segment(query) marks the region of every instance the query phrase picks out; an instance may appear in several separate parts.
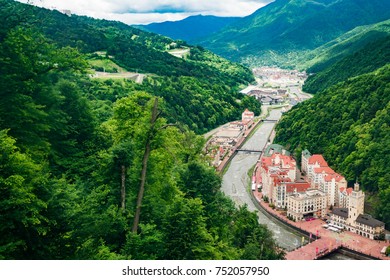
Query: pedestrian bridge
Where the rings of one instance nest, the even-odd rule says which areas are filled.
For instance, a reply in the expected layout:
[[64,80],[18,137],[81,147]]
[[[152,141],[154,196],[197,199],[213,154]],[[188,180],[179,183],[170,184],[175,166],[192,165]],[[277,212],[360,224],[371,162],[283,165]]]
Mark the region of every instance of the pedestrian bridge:
[[263,122],[271,122],[275,123],[279,121],[278,120],[272,119],[264,119]]
[[262,153],[262,151],[260,150],[244,149],[238,149],[235,151],[239,152],[250,153]]

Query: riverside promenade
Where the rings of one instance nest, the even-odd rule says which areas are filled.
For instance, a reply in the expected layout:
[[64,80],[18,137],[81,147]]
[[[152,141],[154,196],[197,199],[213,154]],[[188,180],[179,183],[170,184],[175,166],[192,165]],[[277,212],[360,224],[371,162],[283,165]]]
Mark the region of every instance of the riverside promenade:
[[[308,243],[305,245],[300,247],[293,251],[287,252],[286,257],[287,260],[313,260],[323,256],[340,248],[346,248],[365,255],[374,259],[390,260],[390,257],[387,257],[381,254],[382,247],[390,245],[389,241],[381,241],[369,239],[348,231],[344,231],[340,233],[333,232],[323,228],[325,222],[319,219],[308,221],[293,222],[280,212],[273,209],[266,203],[262,200],[262,194],[256,190],[252,193],[261,208],[287,225],[299,231],[304,231],[311,234],[312,238],[306,237],[303,244]],[[256,171],[256,180],[260,180],[259,175]]]
[[[246,141],[251,135],[266,118],[268,117],[270,110],[280,107],[281,106],[275,107],[264,105],[262,105],[261,109],[261,113],[260,115],[251,127],[246,131],[244,135],[235,145],[222,161],[216,169],[218,173],[222,173],[225,168],[234,157],[238,149],[240,149]],[[211,136],[217,132],[220,128],[216,129],[211,133],[205,135],[207,136]]]

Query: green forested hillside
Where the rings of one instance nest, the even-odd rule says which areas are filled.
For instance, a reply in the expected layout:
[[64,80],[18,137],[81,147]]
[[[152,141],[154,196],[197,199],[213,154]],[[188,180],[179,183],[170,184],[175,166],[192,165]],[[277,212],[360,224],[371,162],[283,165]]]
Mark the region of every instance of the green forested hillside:
[[316,93],[338,83],[359,75],[371,72],[389,63],[390,63],[390,32],[388,36],[378,40],[374,40],[360,50],[342,59],[311,76],[306,80],[303,88],[305,92]]
[[390,36],[390,20],[385,21],[369,25],[359,26],[350,31],[345,33],[333,40],[307,53],[302,57],[293,63],[300,69],[305,69],[312,73],[316,73],[321,71],[348,56],[360,51],[369,44],[378,41],[378,42],[387,37]]
[[[173,122],[177,119],[192,128],[198,133],[203,133],[219,125],[238,118],[246,106],[259,115],[260,109],[256,100],[246,97],[238,93],[238,87],[252,82],[254,78],[250,70],[240,65],[229,62],[199,47],[192,47],[180,41],[176,42],[168,38],[136,29],[122,23],[75,16],[69,17],[57,11],[50,11],[8,0],[0,0],[0,14],[7,19],[0,30],[0,38],[6,37],[7,32],[18,25],[30,26],[60,47],[70,46],[76,48],[83,53],[92,53],[98,51],[104,51],[111,60],[121,67],[129,71],[152,74],[146,84],[149,89],[153,88],[152,94],[158,93],[165,96],[173,96],[169,100],[176,101],[178,94],[184,98],[179,107],[177,102],[167,104],[170,111],[175,111],[177,115],[169,115],[169,120]],[[174,57],[166,51],[174,46],[190,48],[190,55],[185,59]],[[170,91],[162,93],[159,78],[170,81],[170,87],[165,89]],[[211,121],[204,123],[203,118],[189,117],[188,114],[200,114],[211,117]],[[183,77],[191,77],[184,86]],[[205,106],[197,106],[199,100],[203,101]],[[152,77],[157,77],[155,82]]]
[[319,0],[315,1],[305,0],[276,0],[252,14],[237,21],[222,30],[199,43],[216,53],[236,61],[240,61],[252,66],[265,65],[274,65],[294,67],[306,53],[334,39],[358,26],[376,23],[390,18],[390,2],[386,0]]
[[390,66],[387,65],[373,72],[356,77],[340,83],[321,92],[310,100],[298,105],[283,117],[277,128],[276,142],[289,146],[298,156],[302,150],[307,148],[314,153],[322,153],[329,163],[333,167],[346,177],[349,182],[358,180],[366,191],[379,199],[374,205],[375,215],[389,226],[390,222],[390,210],[389,206],[390,196],[389,178],[390,171],[388,163],[390,159],[390,121],[389,117],[390,101]]
[[[271,233],[265,226],[259,225],[257,215],[243,207],[239,209],[220,190],[221,180],[200,156],[205,141],[178,121],[185,115],[195,122],[192,110],[198,110],[199,125],[206,118],[218,118],[213,106],[222,112],[222,117],[231,117],[228,107],[238,103],[223,103],[219,98],[230,100],[236,96],[229,95],[231,85],[208,82],[199,75],[189,76],[161,75],[151,79],[143,86],[127,80],[93,80],[88,77],[89,66],[84,54],[66,45],[73,40],[65,36],[57,42],[53,33],[48,39],[35,12],[41,10],[17,4],[22,10],[16,14],[1,14],[7,19],[1,27],[0,46],[0,259],[280,259],[285,254],[277,248]],[[107,36],[91,25],[88,34],[99,49],[104,48],[95,38]],[[83,51],[94,51],[93,44],[87,45],[74,30],[75,41]],[[206,99],[211,104],[204,112],[199,105],[190,103],[195,99],[201,102]],[[13,1],[1,1],[1,13],[10,8]],[[23,9],[32,13],[36,21],[23,18]],[[52,29],[57,35],[73,33],[63,26],[63,30]],[[51,11],[63,22],[70,24],[67,17]],[[203,125],[213,125],[222,119],[215,119]],[[241,104],[252,104],[250,100],[242,99]],[[49,17],[53,22],[46,27],[51,27],[57,22]],[[232,77],[232,84],[239,82]],[[172,102],[184,102],[176,106]],[[175,116],[176,111],[184,115]],[[213,77],[217,82],[221,77]],[[153,55],[152,47],[148,52]]]

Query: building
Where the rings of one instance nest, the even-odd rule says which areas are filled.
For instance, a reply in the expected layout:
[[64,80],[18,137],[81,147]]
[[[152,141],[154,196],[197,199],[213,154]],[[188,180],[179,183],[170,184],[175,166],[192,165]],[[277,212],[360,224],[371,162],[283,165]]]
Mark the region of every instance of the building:
[[310,183],[313,182],[312,184],[315,185],[315,180],[314,182],[315,176],[315,169],[328,167],[328,165],[322,155],[318,154],[314,154],[308,158],[307,165],[307,178]]
[[345,178],[341,175],[336,172],[328,166],[328,164],[322,155],[318,154],[311,155],[311,153],[307,150],[303,150],[301,157],[301,168],[312,188],[318,189],[324,192],[327,196],[327,207],[333,206],[332,207],[336,206],[341,207],[339,204],[340,197],[339,195],[340,189],[347,189],[347,182]]
[[295,192],[289,196],[287,196],[287,216],[295,220],[295,221],[299,221],[304,219],[308,217],[315,217],[320,218],[325,217],[326,213],[326,194],[319,190],[314,189],[310,189],[302,193]]
[[243,125],[245,130],[249,129],[253,124],[254,122],[254,112],[252,112],[247,109],[242,113],[242,125]]
[[310,184],[307,182],[281,182],[280,184],[276,185],[275,189],[274,200],[274,204],[276,208],[283,209],[287,207],[287,197],[295,193],[301,193],[306,191],[310,188]]
[[326,193],[327,195],[327,203],[328,207],[332,206],[332,207],[336,206],[341,207],[339,202],[340,198],[340,189],[347,189],[347,182],[345,178],[339,174],[335,172],[334,173],[328,174],[319,179],[319,189]]
[[338,197],[339,195],[338,202],[338,207],[343,208],[348,208],[349,204],[349,197],[351,194],[353,190],[353,188],[340,188],[339,190]]
[[311,154],[306,148],[303,152],[302,150],[301,159],[301,169],[302,173],[304,173],[306,175],[308,171],[308,160],[311,156]]
[[356,227],[355,221],[360,214],[364,214],[364,203],[365,195],[360,189],[359,183],[355,183],[354,188],[349,197],[348,210],[347,226],[352,227],[350,228]]
[[347,230],[358,234],[365,237],[372,239],[377,239],[384,234],[385,228],[385,224],[382,222],[371,217],[370,215],[364,214],[364,201],[365,195],[360,189],[359,183],[355,183],[354,187],[352,191],[348,189],[343,191],[345,198],[346,202],[341,202],[348,207],[346,207],[333,209],[331,216],[331,224],[341,227]]
[[345,228],[346,230],[346,226],[348,217],[348,208],[334,208],[331,215],[331,225],[335,225],[341,228]]
[[205,149],[206,154],[210,157],[210,160],[213,166],[218,167],[226,156],[230,156],[234,153],[237,143],[243,140],[246,135],[247,131],[254,123],[254,113],[246,109],[242,114],[242,119],[237,121],[231,122],[225,125],[218,130],[207,143]]
[[385,224],[382,222],[373,218],[369,215],[365,214],[360,214],[356,220],[356,233],[368,238],[373,239],[380,239],[381,235],[384,235],[385,229]]
[[[277,188],[281,186],[281,184],[295,181],[297,177],[297,169],[296,162],[290,155],[282,154],[278,146],[272,147],[274,148],[269,147],[265,152],[261,160],[260,167],[260,171],[263,182],[263,190],[262,188],[263,195],[269,199],[269,202],[274,204],[278,199]],[[282,196],[279,195],[281,200],[283,200]]]

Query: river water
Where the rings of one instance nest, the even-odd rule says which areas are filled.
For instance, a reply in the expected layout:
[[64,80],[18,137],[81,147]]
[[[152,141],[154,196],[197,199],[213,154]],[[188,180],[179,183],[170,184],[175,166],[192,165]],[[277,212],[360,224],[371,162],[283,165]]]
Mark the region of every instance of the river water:
[[[230,165],[223,177],[222,184],[222,191],[232,199],[238,207],[247,204],[249,211],[258,211],[259,222],[266,225],[273,233],[278,245],[287,250],[292,250],[296,248],[300,245],[302,237],[292,232],[288,227],[281,225],[268,217],[262,212],[257,210],[257,208],[252,201],[247,189],[250,178],[248,175],[248,171],[254,166],[259,158],[260,153],[249,153],[239,152],[232,160]],[[276,123],[272,123],[264,122],[257,130],[249,140],[243,145],[242,149],[255,150],[262,150],[266,144],[269,135]],[[281,115],[281,108],[270,112],[269,119],[280,119]]]

